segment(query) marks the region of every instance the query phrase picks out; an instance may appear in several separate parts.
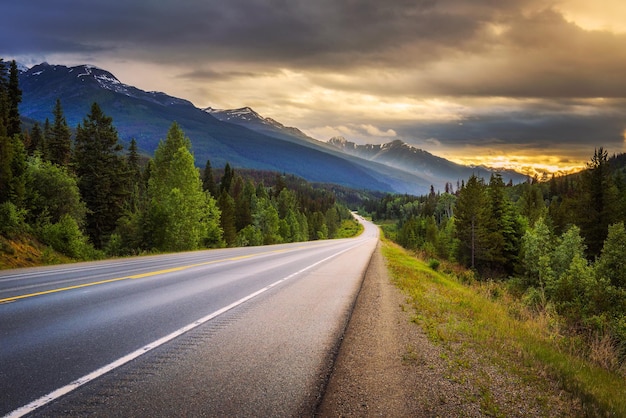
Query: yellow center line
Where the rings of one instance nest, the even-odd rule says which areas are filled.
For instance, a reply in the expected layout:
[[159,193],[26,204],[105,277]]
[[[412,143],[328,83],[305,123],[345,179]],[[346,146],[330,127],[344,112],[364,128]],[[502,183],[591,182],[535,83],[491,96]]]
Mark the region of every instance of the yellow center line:
[[246,255],[231,257],[226,259],[216,260],[173,268],[155,271],[134,275],[104,280],[48,290],[26,294],[0,299],[0,304],[8,303],[23,299],[49,294],[72,290],[110,283],[126,280],[135,279],[139,279],[164,274],[176,272],[198,267],[229,261],[236,261],[263,255],[283,252],[288,250],[274,250],[261,253]]

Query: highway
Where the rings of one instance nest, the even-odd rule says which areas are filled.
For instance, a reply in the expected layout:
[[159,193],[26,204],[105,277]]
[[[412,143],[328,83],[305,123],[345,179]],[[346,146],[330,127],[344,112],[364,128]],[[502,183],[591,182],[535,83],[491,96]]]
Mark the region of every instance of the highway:
[[378,241],[378,229],[366,221],[364,234],[356,238],[269,246],[202,251],[0,272],[0,416],[270,416],[311,415],[321,394],[366,269]]

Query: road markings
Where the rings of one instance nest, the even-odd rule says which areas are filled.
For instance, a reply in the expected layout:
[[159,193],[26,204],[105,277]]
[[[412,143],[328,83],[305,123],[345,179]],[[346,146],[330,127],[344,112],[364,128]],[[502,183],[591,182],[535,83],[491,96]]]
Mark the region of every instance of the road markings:
[[[358,246],[358,244],[349,247],[339,252],[333,254],[285,277],[222,308],[153,342],[146,345],[141,348],[122,357],[72,382],[67,385],[55,390],[28,404],[17,409],[5,416],[5,418],[17,418],[22,417],[51,402],[69,393],[83,385],[147,353],[193,329],[244,303],[282,283],[291,279],[302,273],[330,260]],[[235,257],[233,258],[247,258],[254,255]],[[198,265],[209,264],[207,263],[202,263]]]
[[121,277],[92,282],[37,292],[9,297],[0,299],[0,304],[10,303],[18,300],[55,293],[111,283],[127,280],[138,279],[159,275],[181,271],[197,267],[205,266],[222,262],[231,261],[237,261],[258,256],[283,252],[288,250],[273,250],[260,253],[238,256],[217,260],[183,266],[144,273],[140,274]]

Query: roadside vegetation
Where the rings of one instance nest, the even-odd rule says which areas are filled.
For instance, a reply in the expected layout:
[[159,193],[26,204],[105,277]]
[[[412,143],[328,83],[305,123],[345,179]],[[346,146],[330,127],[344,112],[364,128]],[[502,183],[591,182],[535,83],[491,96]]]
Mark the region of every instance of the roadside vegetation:
[[494,367],[516,377],[518,381],[537,390],[532,398],[545,416],[554,416],[548,394],[565,390],[573,399],[563,395],[560,411],[567,411],[567,415],[608,416],[626,416],[626,381],[623,367],[616,363],[616,347],[606,335],[587,344],[567,327],[567,319],[551,309],[537,310],[525,303],[504,282],[482,281],[476,279],[474,272],[446,261],[436,263],[424,252],[409,251],[385,240],[383,246],[383,252],[394,282],[407,296],[414,313],[414,322],[421,326],[431,341],[443,347],[449,370],[448,380],[469,379],[474,387],[480,388],[478,393],[467,393],[468,401],[479,403],[483,413],[492,416],[507,416],[511,409],[510,402],[521,402],[515,393],[501,393],[507,389],[501,381],[493,380],[489,372]]
[[209,248],[273,244],[342,237],[358,231],[347,207],[337,201],[332,190],[314,186],[299,178],[278,173],[262,174],[232,168],[229,164],[214,170],[209,160],[202,171],[195,166],[191,142],[177,124],[173,123],[151,158],[141,154],[134,139],[124,149],[111,117],[105,115],[97,103],[93,103],[83,121],[73,129],[67,126],[60,100],[51,111],[51,120],[28,122],[28,130],[23,126],[18,110],[21,99],[17,67],[14,61],[8,65],[0,58],[0,268],[5,268],[149,253],[185,251]]

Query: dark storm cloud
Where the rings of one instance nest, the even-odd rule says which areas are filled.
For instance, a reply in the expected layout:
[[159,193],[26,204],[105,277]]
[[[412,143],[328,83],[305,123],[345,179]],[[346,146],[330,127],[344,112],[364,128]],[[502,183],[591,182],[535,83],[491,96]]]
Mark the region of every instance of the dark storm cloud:
[[0,29],[0,53],[81,53],[106,50],[118,58],[137,58],[152,62],[174,62],[208,66],[224,61],[260,66],[352,72],[356,69],[377,68],[388,72],[403,71],[404,77],[394,80],[393,73],[382,82],[356,79],[357,85],[334,86],[376,92],[427,95],[445,94],[455,95],[533,97],[625,97],[626,36],[586,31],[566,21],[560,13],[534,0],[497,1],[493,0],[324,0],[232,0],[226,1],[188,0],[183,2],[143,0],[92,2],[73,0],[28,0],[3,5]]
[[[251,0],[207,1],[191,0],[186,2],[141,0],[99,2],[34,0],[26,2],[14,2],[2,10],[6,20],[3,31],[15,35],[3,38],[3,44],[13,43],[25,48],[35,48],[34,40],[54,39],[66,46],[55,52],[72,52],[71,44],[84,45],[132,45],[153,51],[154,58],[161,57],[162,48],[173,48],[175,53],[192,55],[212,52],[242,58],[241,52],[245,52],[258,59],[293,61],[303,60],[310,64],[324,57],[329,61],[318,62],[321,66],[331,64],[343,54],[372,59],[391,56],[388,51],[416,44],[421,45],[425,52],[437,49],[437,45],[464,45],[495,12],[499,12],[504,8],[493,9],[480,6],[492,3],[486,0],[476,1],[472,8],[461,7],[462,2],[425,0],[390,0],[383,2],[376,0],[321,0],[313,2],[306,0],[283,0],[267,1]],[[31,42],[23,43],[17,33],[31,33]]]
[[595,112],[576,112],[577,103],[563,103],[559,105],[553,102],[537,103],[524,109],[477,113],[461,121],[428,121],[418,124],[411,123],[396,126],[396,130],[400,136],[417,145],[428,140],[436,140],[447,149],[459,148],[471,144],[498,152],[508,149],[560,154],[584,160],[590,157],[594,148],[603,147],[611,152],[622,152],[626,122],[623,116],[626,109],[626,103],[620,100],[606,105],[595,107]]

